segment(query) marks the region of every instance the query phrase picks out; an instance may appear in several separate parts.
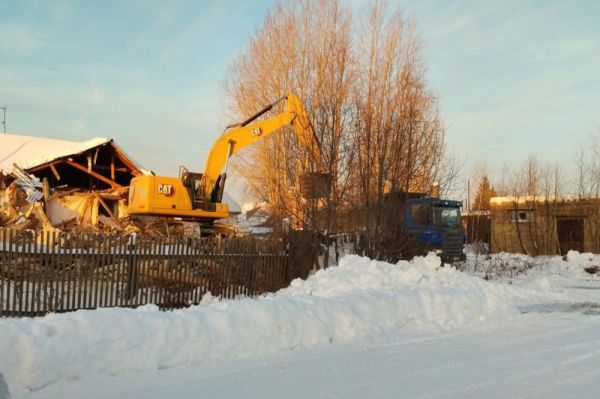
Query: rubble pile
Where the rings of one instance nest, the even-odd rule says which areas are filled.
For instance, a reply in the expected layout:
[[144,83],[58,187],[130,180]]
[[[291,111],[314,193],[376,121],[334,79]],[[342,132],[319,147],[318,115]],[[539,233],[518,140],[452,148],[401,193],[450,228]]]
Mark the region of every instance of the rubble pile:
[[31,229],[38,230],[42,229],[52,231],[57,229],[64,230],[79,229],[112,231],[113,230],[134,231],[139,232],[146,229],[144,224],[131,219],[127,215],[125,202],[128,188],[116,189],[85,190],[80,188],[73,188],[66,185],[55,187],[49,187],[47,180],[43,181],[14,164],[13,169],[8,175],[0,174],[0,226],[20,230]]
[[151,228],[155,221],[130,218],[127,213],[127,200],[129,181],[135,176],[148,173],[139,167],[110,139],[99,138],[81,142],[71,142],[35,137],[8,134],[0,136],[0,226],[18,230],[81,230],[143,232]]

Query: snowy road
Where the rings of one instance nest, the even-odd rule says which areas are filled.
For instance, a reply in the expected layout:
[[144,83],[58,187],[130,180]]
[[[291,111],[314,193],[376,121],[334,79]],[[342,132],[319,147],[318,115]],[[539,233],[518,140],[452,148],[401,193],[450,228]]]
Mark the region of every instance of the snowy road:
[[155,305],[134,309],[106,309],[49,315],[32,319],[0,319],[0,370],[11,385],[15,398],[31,399],[168,398],[487,398],[600,398],[600,276],[591,276],[582,269],[587,265],[600,265],[600,255],[570,253],[567,260],[557,257],[532,259],[521,255],[501,254],[481,259],[470,257],[473,274],[494,265],[527,266],[527,272],[515,277],[490,281],[440,265],[439,259],[433,255],[394,265],[354,256],[344,257],[339,266],[319,271],[305,281],[295,281],[286,289],[259,298],[224,301],[209,299],[196,307],[161,313]]
[[157,398],[398,398],[600,398],[600,316],[592,313],[587,315],[579,312],[558,313],[529,313],[503,324],[473,326],[450,333],[420,332],[416,331],[385,335],[348,344],[298,350],[266,357],[243,360],[213,362],[209,365],[191,366],[113,377],[103,376],[78,382],[62,381],[27,397],[32,398]]

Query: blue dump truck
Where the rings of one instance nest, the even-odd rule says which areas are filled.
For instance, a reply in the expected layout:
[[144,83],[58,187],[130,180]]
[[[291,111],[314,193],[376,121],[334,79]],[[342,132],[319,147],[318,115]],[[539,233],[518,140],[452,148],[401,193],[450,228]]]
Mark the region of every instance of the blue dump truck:
[[464,260],[465,233],[461,223],[460,210],[462,201],[436,198],[420,193],[413,193],[397,191],[388,193],[378,202],[368,207],[350,210],[345,217],[341,217],[342,222],[352,221],[356,223],[354,228],[346,228],[346,231],[356,231],[360,237],[357,252],[375,258],[394,262],[400,259],[409,259],[418,255],[424,255],[431,251],[436,252],[445,263],[453,263]]
[[444,262],[451,263],[465,260],[464,248],[465,238],[465,233],[461,223],[460,210],[462,204],[461,201],[433,198],[425,196],[410,198],[405,200],[403,221],[404,231],[408,240],[407,253],[412,256],[432,251],[436,252]]

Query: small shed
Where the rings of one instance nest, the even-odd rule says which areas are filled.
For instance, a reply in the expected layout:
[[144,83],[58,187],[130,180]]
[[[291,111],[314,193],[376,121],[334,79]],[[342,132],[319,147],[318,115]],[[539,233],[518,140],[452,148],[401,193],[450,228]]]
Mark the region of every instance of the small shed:
[[576,250],[582,252],[600,252],[600,199],[596,198],[572,196],[523,196],[521,197],[494,197],[490,199],[491,232],[491,252],[506,252],[523,253],[531,255],[546,255],[565,254],[570,250]]

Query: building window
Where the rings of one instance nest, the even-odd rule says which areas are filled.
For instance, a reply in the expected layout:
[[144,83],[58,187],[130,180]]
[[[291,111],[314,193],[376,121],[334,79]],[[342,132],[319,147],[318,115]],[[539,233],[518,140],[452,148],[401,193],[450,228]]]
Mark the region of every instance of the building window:
[[531,210],[510,210],[509,213],[510,221],[513,222],[524,223],[528,223],[532,221],[533,219],[533,211]]

